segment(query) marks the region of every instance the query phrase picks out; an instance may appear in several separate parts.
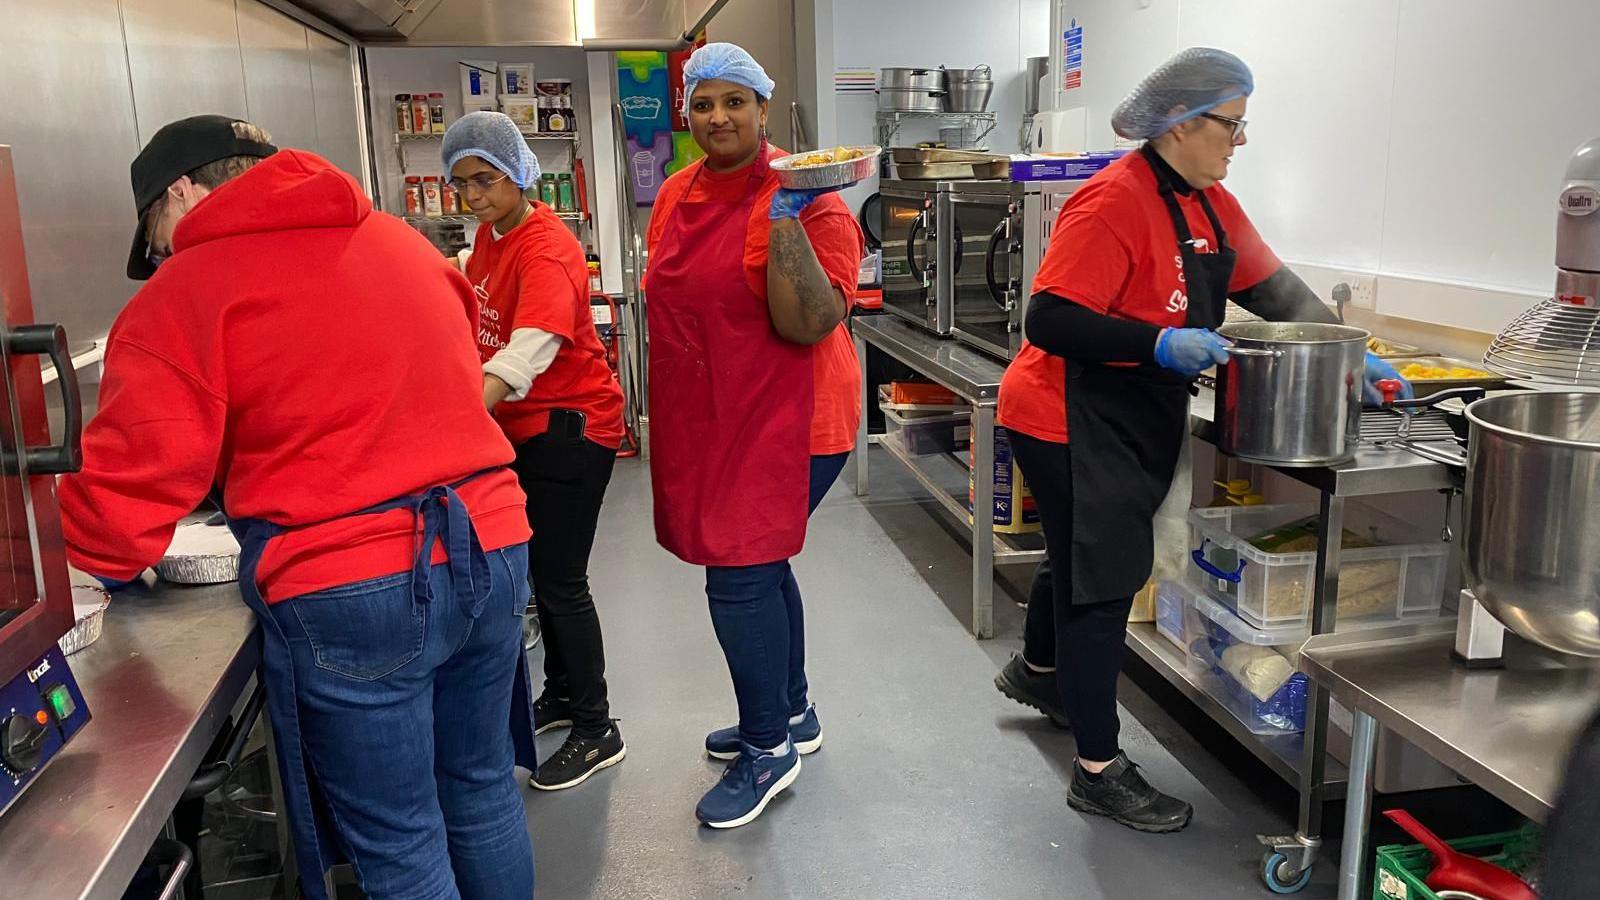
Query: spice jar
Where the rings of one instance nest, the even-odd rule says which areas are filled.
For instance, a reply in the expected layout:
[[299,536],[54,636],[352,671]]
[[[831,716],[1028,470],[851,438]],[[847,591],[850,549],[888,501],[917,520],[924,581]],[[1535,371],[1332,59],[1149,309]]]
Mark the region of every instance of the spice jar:
[[557,210],[566,213],[576,212],[577,208],[575,202],[574,185],[571,174],[561,173],[557,179],[558,197]]
[[555,175],[551,173],[544,173],[540,179],[539,188],[539,200],[554,211],[557,207],[559,200],[559,191]]
[[428,217],[439,217],[443,215],[442,194],[441,180],[439,176],[424,176],[422,184],[423,205],[424,215]]
[[395,126],[398,134],[408,134],[413,133],[412,117],[409,94],[396,94],[394,99],[395,107]]
[[404,191],[405,215],[410,216],[423,216],[423,205],[422,178],[418,176],[407,176],[404,180],[405,184]]
[[444,215],[455,215],[459,208],[457,191],[448,179],[441,179],[441,205]]
[[433,134],[442,134],[446,132],[445,117],[444,96],[443,92],[429,92],[428,97],[430,115],[431,129]]
[[419,134],[427,134],[431,132],[431,115],[426,94],[414,93],[411,97],[412,123],[413,132]]

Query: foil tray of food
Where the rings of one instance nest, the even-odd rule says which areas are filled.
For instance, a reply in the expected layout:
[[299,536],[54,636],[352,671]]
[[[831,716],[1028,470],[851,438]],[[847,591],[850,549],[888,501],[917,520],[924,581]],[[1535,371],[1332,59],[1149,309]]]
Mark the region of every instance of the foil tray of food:
[[876,145],[839,147],[827,150],[799,153],[775,160],[770,164],[782,187],[791,190],[827,190],[847,187],[872,177],[876,173],[882,149]]

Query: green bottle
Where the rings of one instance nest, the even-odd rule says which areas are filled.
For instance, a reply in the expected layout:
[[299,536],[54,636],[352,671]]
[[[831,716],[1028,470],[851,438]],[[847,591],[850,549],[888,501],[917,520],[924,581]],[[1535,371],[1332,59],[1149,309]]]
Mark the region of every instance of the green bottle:
[[544,173],[540,182],[540,198],[543,203],[553,209],[557,209],[559,197],[559,191],[556,176],[552,173]]
[[574,183],[571,174],[563,173],[558,176],[558,211],[565,213],[576,212],[577,208],[575,200]]

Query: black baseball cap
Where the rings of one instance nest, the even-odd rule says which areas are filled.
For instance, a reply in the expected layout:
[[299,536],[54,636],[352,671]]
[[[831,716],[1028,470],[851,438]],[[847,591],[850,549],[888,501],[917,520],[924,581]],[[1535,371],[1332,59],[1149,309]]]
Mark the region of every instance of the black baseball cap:
[[145,281],[154,274],[155,268],[149,259],[149,249],[144,220],[151,206],[181,177],[205,165],[234,156],[268,157],[278,151],[275,145],[236,137],[233,124],[244,120],[218,115],[201,115],[175,121],[159,129],[131,164],[131,180],[138,216],[127,268],[128,278]]

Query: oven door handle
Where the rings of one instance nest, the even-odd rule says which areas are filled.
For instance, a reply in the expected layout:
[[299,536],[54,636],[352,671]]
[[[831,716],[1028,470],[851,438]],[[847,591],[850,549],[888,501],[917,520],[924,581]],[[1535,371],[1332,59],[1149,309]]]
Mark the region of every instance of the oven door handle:
[[926,211],[920,213],[910,228],[906,243],[906,255],[908,264],[912,273],[921,283],[924,290],[932,286],[927,274],[932,267],[925,269],[916,256],[916,248],[922,233],[929,233],[926,217]]
[[1011,286],[1010,278],[1003,289],[996,280],[996,257],[1000,249],[1000,245],[1008,238],[1010,220],[1009,216],[996,225],[990,236],[985,254],[985,279],[988,290],[993,301],[1003,310],[1009,310]]
[[61,444],[42,447],[27,447],[24,453],[25,470],[34,474],[61,474],[79,471],[82,466],[82,442],[83,420],[80,385],[69,353],[65,328],[56,322],[15,326],[6,334],[7,348],[12,355],[48,355],[55,369],[63,403],[65,426]]

